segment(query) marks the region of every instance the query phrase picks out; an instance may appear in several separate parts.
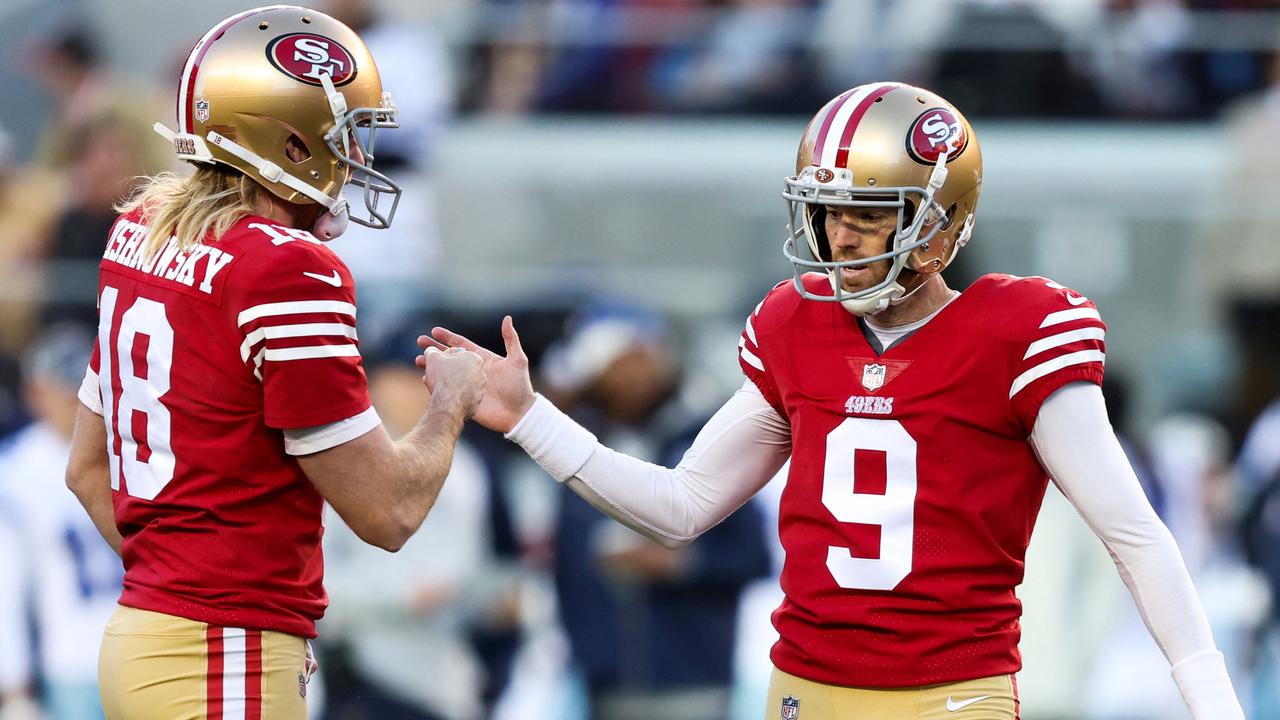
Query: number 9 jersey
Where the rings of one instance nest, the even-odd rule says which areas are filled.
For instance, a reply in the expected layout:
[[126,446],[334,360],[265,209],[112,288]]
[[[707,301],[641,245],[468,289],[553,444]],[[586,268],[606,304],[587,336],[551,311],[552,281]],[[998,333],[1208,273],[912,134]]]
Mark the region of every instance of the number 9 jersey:
[[[143,252],[148,231],[136,213],[122,216],[112,229],[100,269],[98,339],[80,398],[104,417],[116,523],[122,535],[125,573],[121,604],[220,626],[269,630],[310,638],[327,602],[322,585],[322,498],[292,457],[337,445],[377,427],[357,346],[354,284],[340,259],[308,233],[255,217],[243,218],[220,238],[182,250],[173,239],[149,256]],[[326,426],[327,442],[292,440],[288,430]]]
[[[979,279],[919,329],[878,353],[857,318],[836,303],[805,301],[787,281],[776,287],[749,318],[740,343],[740,361],[745,374],[792,427],[792,463],[780,504],[779,533],[786,553],[781,582],[786,597],[772,618],[781,637],[772,651],[772,662],[782,671],[817,682],[855,687],[900,687],[939,684],[1014,673],[1019,669],[1020,604],[1013,589],[1022,582],[1025,553],[1048,480],[1028,441],[1042,402],[1070,382],[1102,383],[1105,326],[1092,302],[1046,279],[988,275]],[[802,278],[810,294],[832,294],[827,275],[808,274]]]

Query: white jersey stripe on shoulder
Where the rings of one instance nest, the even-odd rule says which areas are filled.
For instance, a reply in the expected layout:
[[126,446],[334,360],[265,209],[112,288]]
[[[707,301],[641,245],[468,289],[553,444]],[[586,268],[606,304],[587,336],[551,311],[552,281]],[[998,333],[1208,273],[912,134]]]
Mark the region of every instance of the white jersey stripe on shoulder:
[[830,168],[834,166],[839,150],[841,136],[854,112],[867,94],[879,88],[881,84],[870,84],[860,89],[846,100],[837,111],[822,149],[821,166]]
[[745,331],[750,340],[753,344],[758,346],[758,343],[750,316],[746,322]]
[[1044,362],[1029,369],[1018,376],[1012,384],[1009,394],[1010,399],[1032,382],[1066,367],[1093,362],[1105,363],[1105,354],[1098,350],[1085,350],[1060,356]]
[[752,315],[758,315],[762,308],[764,300],[762,300],[756,305]]
[[310,346],[276,349],[266,349],[264,359],[273,362],[307,359],[337,357],[359,357],[359,348],[353,344],[341,344],[337,345],[328,345]]
[[1105,330],[1100,327],[1088,327],[1054,335],[1037,340],[1030,344],[1024,356],[1024,360],[1048,350],[1084,340],[1104,340]]
[[302,324],[271,326],[263,326],[256,329],[247,334],[240,350],[242,361],[247,361],[251,348],[259,342],[265,339],[288,338],[314,336],[343,336],[353,339],[358,339],[355,327],[342,323],[306,323]]
[[740,351],[741,358],[750,365],[763,372],[766,371],[762,361],[753,353],[744,346]]
[[1052,313],[1047,316],[1039,327],[1042,328],[1077,320],[1091,319],[1100,321],[1101,319],[1097,310],[1093,308],[1076,308],[1078,309],[1065,310]]
[[283,315],[315,313],[331,313],[347,315],[355,319],[356,314],[356,307],[349,302],[321,300],[319,301],[293,301],[269,303],[253,306],[239,313],[237,321],[240,326],[257,319],[264,317]]
[[246,710],[245,682],[246,662],[246,632],[244,628],[223,628],[223,675],[222,682],[223,704],[222,720],[245,720]]

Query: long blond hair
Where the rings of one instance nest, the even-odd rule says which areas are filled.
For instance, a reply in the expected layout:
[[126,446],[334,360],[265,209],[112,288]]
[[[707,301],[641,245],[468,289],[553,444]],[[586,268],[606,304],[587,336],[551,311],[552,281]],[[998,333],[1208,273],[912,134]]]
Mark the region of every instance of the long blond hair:
[[149,227],[144,253],[149,257],[159,250],[171,236],[175,236],[182,252],[212,236],[219,237],[227,232],[240,218],[253,214],[256,201],[263,189],[257,182],[237,170],[218,166],[199,166],[189,178],[166,172],[147,178],[129,198],[115,207],[116,212],[127,213],[142,208],[141,222]]

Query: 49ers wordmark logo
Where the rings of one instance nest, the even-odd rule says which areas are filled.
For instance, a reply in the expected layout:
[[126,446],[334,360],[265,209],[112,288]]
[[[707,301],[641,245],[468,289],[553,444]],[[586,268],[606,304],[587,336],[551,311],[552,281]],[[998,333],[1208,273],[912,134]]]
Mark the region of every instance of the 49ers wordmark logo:
[[944,150],[948,152],[947,163],[961,155],[967,146],[968,136],[965,128],[953,112],[945,108],[932,108],[920,114],[912,124],[906,139],[906,146],[909,153],[916,161],[929,165],[935,164],[939,156]]
[[335,86],[342,86],[354,79],[356,72],[354,59],[347,49],[331,38],[309,33],[294,33],[277,37],[267,46],[266,54],[273,66],[285,74],[307,84],[320,86],[322,75],[329,75]]

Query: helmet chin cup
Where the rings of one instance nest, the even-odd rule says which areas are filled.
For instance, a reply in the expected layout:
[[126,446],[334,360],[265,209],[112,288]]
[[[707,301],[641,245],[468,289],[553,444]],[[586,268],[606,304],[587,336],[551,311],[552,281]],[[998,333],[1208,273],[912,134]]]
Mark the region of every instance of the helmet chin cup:
[[[840,300],[840,304],[849,312],[857,316],[874,315],[897,303],[905,295],[905,288],[899,283],[895,281],[878,291],[865,296]],[[845,293],[839,285],[837,277],[837,271],[830,271],[829,278],[837,297]]]
[[343,234],[347,228],[349,219],[346,205],[344,202],[339,208],[321,213],[313,226],[312,233],[317,239],[327,242],[336,238]]

